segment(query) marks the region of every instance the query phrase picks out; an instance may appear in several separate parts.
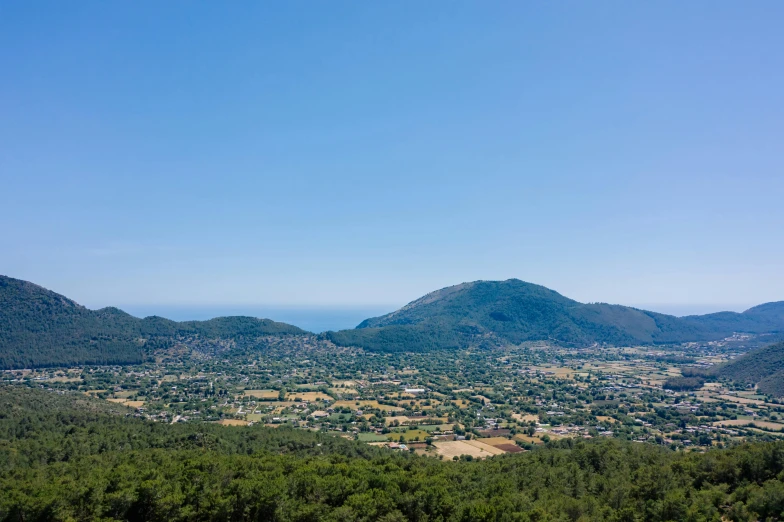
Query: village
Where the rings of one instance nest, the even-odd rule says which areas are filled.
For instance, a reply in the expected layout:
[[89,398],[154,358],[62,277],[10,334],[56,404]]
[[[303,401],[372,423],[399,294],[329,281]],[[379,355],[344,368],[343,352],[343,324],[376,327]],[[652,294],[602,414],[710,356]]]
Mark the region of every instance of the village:
[[680,391],[666,388],[687,370],[710,368],[739,354],[738,341],[661,348],[639,347],[597,347],[575,350],[539,343],[491,351],[468,350],[445,357],[426,353],[380,354],[344,349],[336,358],[334,348],[311,339],[306,342],[276,341],[256,350],[225,351],[213,356],[185,357],[182,349],[156,362],[132,367],[107,367],[5,371],[2,375],[4,383],[77,391],[130,407],[132,414],[163,422],[215,422],[230,426],[274,426],[324,432],[397,451],[409,451],[444,459],[481,459],[505,453],[516,453],[563,438],[612,437],[691,450],[728,445],[750,439],[768,440],[784,436],[784,404],[731,382],[707,381],[698,389]]

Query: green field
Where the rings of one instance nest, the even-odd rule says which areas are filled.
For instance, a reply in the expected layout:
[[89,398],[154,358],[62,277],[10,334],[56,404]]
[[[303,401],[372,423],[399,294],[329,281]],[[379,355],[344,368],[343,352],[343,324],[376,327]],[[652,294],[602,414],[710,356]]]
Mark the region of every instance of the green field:
[[388,440],[386,435],[382,435],[374,433],[358,433],[358,440],[364,442],[383,442]]
[[395,441],[399,441],[401,436],[403,436],[406,442],[411,442],[417,437],[419,441],[425,441],[430,435],[427,431],[417,429],[403,432],[392,432],[387,435],[388,440]]

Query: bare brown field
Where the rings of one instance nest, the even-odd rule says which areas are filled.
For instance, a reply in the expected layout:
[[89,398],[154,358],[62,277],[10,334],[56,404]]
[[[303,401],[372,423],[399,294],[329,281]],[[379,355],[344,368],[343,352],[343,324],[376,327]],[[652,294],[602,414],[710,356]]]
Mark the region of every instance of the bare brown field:
[[512,416],[514,419],[520,422],[537,422],[540,420],[539,419],[538,415],[530,414],[523,415],[518,413],[513,413]]
[[597,420],[606,422],[617,423],[618,421],[614,418],[607,416],[596,416]]
[[498,455],[506,453],[505,451],[494,446],[486,443],[481,440],[475,439],[470,440],[466,440],[465,442],[479,449],[480,451],[489,453],[493,455]]
[[217,423],[226,426],[246,426],[250,423],[247,421],[235,419],[223,419]]
[[718,398],[735,402],[742,404],[746,404],[767,405],[764,401],[754,399],[750,399],[729,395],[719,395]]
[[263,399],[277,399],[279,396],[279,392],[274,390],[245,390],[244,393],[246,396],[258,398]]
[[126,399],[122,398],[109,398],[108,401],[111,402],[134,408],[139,408],[143,406],[145,402],[143,401],[130,401]]
[[356,382],[352,380],[335,380],[337,381],[333,381],[333,386],[337,387],[341,387],[344,386],[348,388],[351,388],[356,386]]
[[480,441],[491,446],[504,445],[512,443],[513,444],[510,440],[505,437],[492,437],[488,438],[476,439]]
[[714,422],[713,425],[720,426],[745,426],[751,424],[757,427],[769,430],[776,431],[784,429],[784,424],[769,421],[765,421],[750,419],[736,419],[734,420],[726,420]]
[[[437,453],[444,456],[445,459],[451,460],[454,456],[470,455],[476,458],[485,458],[496,454],[479,447],[469,444],[468,441],[438,441],[433,443]],[[484,445],[495,451],[499,451],[491,446]]]

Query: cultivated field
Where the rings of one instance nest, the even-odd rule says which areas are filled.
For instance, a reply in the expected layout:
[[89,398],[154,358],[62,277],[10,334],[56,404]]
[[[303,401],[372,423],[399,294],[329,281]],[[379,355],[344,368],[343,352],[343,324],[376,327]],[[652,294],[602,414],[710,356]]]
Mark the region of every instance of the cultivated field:
[[344,400],[334,402],[334,407],[347,407],[352,409],[361,408],[375,408],[384,411],[403,411],[403,409],[395,406],[384,405],[380,404],[375,400],[365,400],[349,401]]
[[443,455],[445,459],[451,459],[456,456],[466,455],[470,455],[475,458],[484,458],[505,452],[487,444],[479,443],[476,441],[444,441],[442,442],[434,442],[433,445],[439,455]]
[[225,426],[246,426],[249,424],[247,421],[234,419],[224,419],[218,422],[218,423]]
[[493,446],[512,444],[515,443],[509,439],[505,437],[491,437],[489,438],[483,438],[478,440],[485,444]]
[[744,426],[752,424],[757,427],[773,431],[779,431],[784,429],[784,424],[774,422],[751,419],[736,419],[732,420],[726,420],[714,422],[713,424],[719,426]]
[[124,405],[125,406],[135,408],[139,408],[143,406],[145,402],[143,401],[130,401],[126,399],[122,398],[109,398],[108,401]]
[[290,401],[298,399],[311,402],[319,400],[323,400],[332,401],[331,397],[322,392],[294,392],[287,394],[286,399]]
[[245,390],[244,393],[247,396],[268,400],[275,399],[279,398],[279,392],[274,390]]

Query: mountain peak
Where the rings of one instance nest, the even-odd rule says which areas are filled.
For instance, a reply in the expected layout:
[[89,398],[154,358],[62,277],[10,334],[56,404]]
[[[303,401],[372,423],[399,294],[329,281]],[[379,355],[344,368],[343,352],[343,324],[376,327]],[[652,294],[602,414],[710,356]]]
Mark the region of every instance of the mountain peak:
[[476,344],[507,345],[530,341],[547,341],[572,346],[606,343],[617,345],[671,343],[720,339],[735,332],[763,333],[784,329],[784,308],[775,303],[760,306],[741,314],[735,312],[680,318],[624,306],[598,303],[584,304],[568,298],[549,288],[517,279],[502,281],[474,281],[443,288],[427,294],[390,314],[365,320],[356,329],[329,333],[330,338],[338,344],[359,346],[371,350],[418,350],[439,347],[468,346]]

